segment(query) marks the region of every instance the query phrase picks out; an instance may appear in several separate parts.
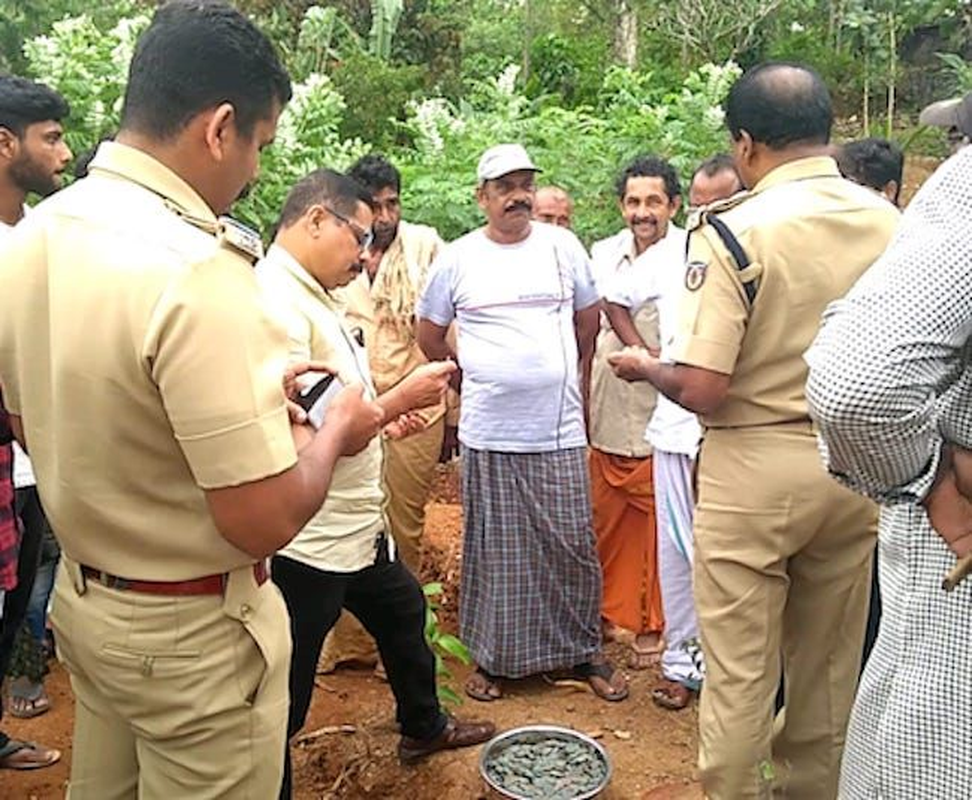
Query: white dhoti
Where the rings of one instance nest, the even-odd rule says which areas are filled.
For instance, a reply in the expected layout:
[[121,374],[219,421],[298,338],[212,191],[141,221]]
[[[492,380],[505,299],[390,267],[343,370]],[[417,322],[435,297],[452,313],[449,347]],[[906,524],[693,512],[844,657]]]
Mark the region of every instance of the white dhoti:
[[657,542],[662,600],[666,624],[666,637],[667,645],[662,658],[662,673],[665,678],[695,689],[700,686],[704,673],[695,608],[692,579],[693,526],[694,494],[692,484],[694,461],[690,456],[655,449],[654,454],[654,478],[658,535]]

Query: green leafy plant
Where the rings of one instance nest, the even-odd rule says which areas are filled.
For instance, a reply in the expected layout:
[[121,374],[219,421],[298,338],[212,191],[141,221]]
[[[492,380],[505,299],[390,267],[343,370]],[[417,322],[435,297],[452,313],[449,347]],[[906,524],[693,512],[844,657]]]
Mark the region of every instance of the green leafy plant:
[[462,699],[454,689],[444,683],[444,680],[450,679],[452,675],[446,664],[446,659],[455,659],[466,665],[471,664],[471,657],[467,648],[456,636],[446,633],[441,630],[436,612],[440,605],[435,599],[442,596],[444,590],[441,583],[436,582],[427,584],[422,587],[426,600],[426,612],[425,635],[435,657],[438,697],[443,703],[458,705],[462,703]]
[[102,28],[87,14],[55,22],[48,34],[36,37],[25,43],[25,54],[33,75],[48,83],[67,98],[71,106],[71,114],[65,136],[74,153],[80,152],[96,143],[102,136],[112,134],[117,129],[128,65],[138,36],[148,23],[148,16],[142,14],[120,20],[111,28]]
[[943,64],[951,85],[957,94],[964,94],[972,91],[972,63],[955,54],[949,53],[936,53],[937,57]]

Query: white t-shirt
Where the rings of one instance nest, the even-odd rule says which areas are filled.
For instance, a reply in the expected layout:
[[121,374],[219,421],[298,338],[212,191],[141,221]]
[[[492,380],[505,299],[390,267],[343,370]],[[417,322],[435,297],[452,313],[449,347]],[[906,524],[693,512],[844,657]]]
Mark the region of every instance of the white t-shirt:
[[[14,457],[13,466],[13,475],[15,488],[19,489],[36,485],[36,480],[29,457],[15,440],[13,446]],[[0,221],[0,246],[2,246],[13,227]],[[28,208],[24,205],[24,215]]]
[[[686,231],[670,224],[666,237],[647,249],[631,264],[631,268],[620,273],[607,285],[604,295],[605,300],[627,307],[633,312],[648,301],[654,301],[658,307],[660,335],[662,346],[661,361],[671,361],[667,356],[674,339],[679,305],[685,271]],[[683,408],[659,392],[657,405],[645,431],[645,438],[654,449],[696,457],[701,436],[701,428],[695,414]]]
[[428,283],[418,306],[418,316],[443,327],[458,321],[458,354],[463,376],[459,439],[472,449],[520,453],[545,452],[587,445],[577,371],[578,357],[573,319],[575,310],[587,308],[598,301],[586,252],[574,233],[556,226],[533,222],[527,239],[509,246],[491,241],[480,228],[447,245],[432,265]]

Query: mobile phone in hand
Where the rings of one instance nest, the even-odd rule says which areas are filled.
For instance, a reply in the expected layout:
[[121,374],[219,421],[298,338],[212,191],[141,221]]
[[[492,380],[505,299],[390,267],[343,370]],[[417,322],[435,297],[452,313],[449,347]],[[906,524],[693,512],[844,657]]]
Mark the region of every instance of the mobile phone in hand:
[[300,388],[295,400],[307,414],[308,421],[315,429],[319,429],[323,424],[327,407],[336,395],[345,387],[336,375],[329,373],[306,373],[311,376],[321,376],[319,379]]

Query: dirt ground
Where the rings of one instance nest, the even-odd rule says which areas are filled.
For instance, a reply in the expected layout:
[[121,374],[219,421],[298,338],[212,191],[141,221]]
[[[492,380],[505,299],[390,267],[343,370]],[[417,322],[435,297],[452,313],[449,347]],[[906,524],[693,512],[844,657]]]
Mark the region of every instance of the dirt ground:
[[[315,734],[295,748],[295,783],[297,800],[352,798],[410,798],[414,800],[466,800],[486,797],[478,772],[479,748],[439,755],[418,767],[402,768],[395,758],[394,710],[389,687],[366,670],[348,671],[320,677],[304,735]],[[628,672],[632,694],[624,703],[610,704],[575,689],[549,687],[539,680],[526,680],[510,687],[503,701],[487,705],[467,699],[455,712],[461,716],[490,718],[501,730],[528,724],[558,724],[598,736],[611,756],[615,775],[604,797],[609,800],[699,800],[702,796],[695,782],[696,707],[677,713],[660,711],[648,697],[658,672]],[[44,800],[63,797],[71,756],[72,699],[67,677],[58,665],[46,681],[53,710],[33,720],[4,719],[4,728],[15,737],[35,740],[63,750],[62,762],[46,770],[18,773],[7,771],[0,773],[0,800]],[[461,527],[461,516],[454,474],[442,473],[428,510],[426,557],[423,566],[423,581],[441,581],[447,590],[439,617],[445,630],[455,631]],[[905,204],[939,163],[935,158],[909,157],[906,161],[902,199]],[[459,692],[468,669],[453,663],[451,685]],[[607,652],[618,661],[624,661],[624,648],[612,644]],[[343,725],[348,732],[331,732]]]
[[[320,676],[304,735],[310,737],[294,749],[296,799],[351,798],[410,798],[414,800],[469,800],[486,797],[478,769],[479,748],[440,754],[416,767],[400,767],[394,752],[397,744],[392,696],[386,684],[364,668]],[[677,713],[661,711],[651,702],[649,694],[658,672],[627,672],[632,683],[629,700],[610,704],[575,688],[550,687],[537,678],[511,684],[503,701],[486,705],[467,699],[454,712],[460,716],[492,719],[500,730],[528,724],[548,723],[561,725],[597,736],[610,754],[615,772],[606,800],[696,800],[702,796],[693,785],[695,753],[695,707]],[[33,720],[4,719],[4,727],[14,737],[32,739],[63,750],[62,762],[44,771],[0,773],[0,798],[14,800],[61,798],[68,775],[73,708],[67,675],[56,665],[46,682],[53,710]],[[440,580],[447,589],[439,616],[444,629],[455,631],[461,524],[461,517],[454,475],[443,472],[428,509],[426,557],[423,566],[423,581]],[[459,692],[469,669],[452,663],[450,684]],[[623,645],[610,645],[609,654],[621,662],[626,657]],[[348,733],[334,731],[342,725]]]

